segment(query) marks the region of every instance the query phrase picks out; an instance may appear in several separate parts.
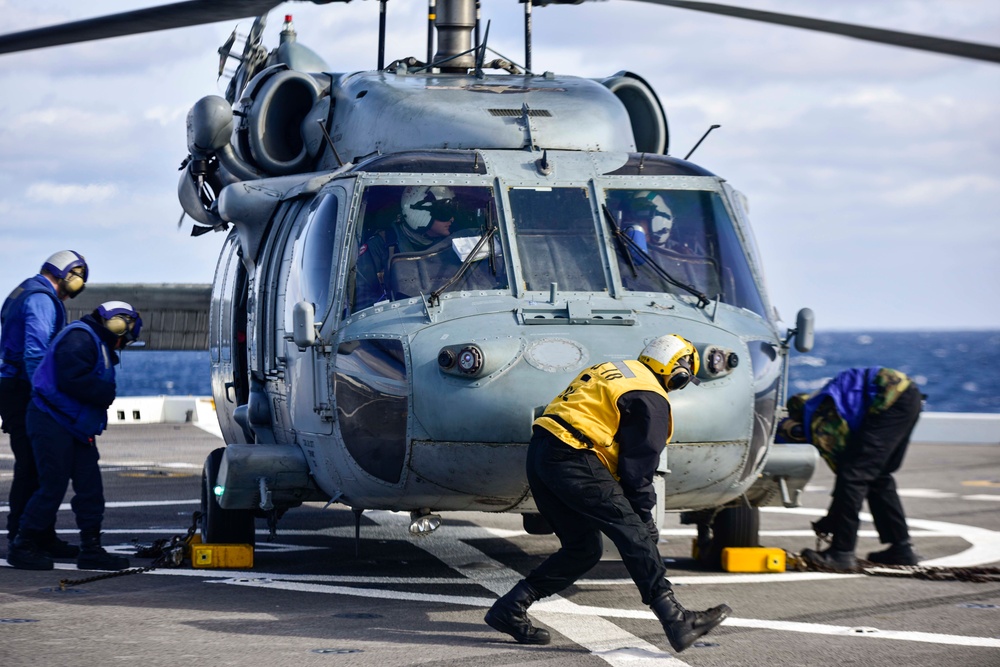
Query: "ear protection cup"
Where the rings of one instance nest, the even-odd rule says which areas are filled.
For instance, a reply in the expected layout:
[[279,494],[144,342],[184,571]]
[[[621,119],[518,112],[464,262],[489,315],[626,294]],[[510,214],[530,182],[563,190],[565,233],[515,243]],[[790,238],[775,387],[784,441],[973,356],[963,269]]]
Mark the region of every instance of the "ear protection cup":
[[113,334],[120,337],[126,334],[129,329],[129,319],[121,315],[117,315],[109,319],[105,320],[105,327]]
[[71,297],[75,296],[83,290],[85,285],[85,281],[83,277],[76,273],[70,273],[61,281],[67,294]]
[[667,379],[665,383],[667,391],[675,391],[684,388],[692,380],[692,375],[689,370],[681,366],[676,366]]

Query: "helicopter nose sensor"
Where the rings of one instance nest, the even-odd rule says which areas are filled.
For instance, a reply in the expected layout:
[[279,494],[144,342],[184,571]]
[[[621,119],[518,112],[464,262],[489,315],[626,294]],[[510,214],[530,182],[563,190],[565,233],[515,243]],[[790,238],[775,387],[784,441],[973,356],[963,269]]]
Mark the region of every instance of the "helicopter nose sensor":
[[476,345],[470,345],[459,351],[457,363],[459,370],[468,375],[474,375],[483,367],[483,353]]

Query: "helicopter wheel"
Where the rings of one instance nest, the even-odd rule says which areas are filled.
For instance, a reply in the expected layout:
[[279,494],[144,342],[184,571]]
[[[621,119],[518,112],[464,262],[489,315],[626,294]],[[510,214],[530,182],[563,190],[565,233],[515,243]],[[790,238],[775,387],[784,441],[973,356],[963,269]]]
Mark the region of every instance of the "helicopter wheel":
[[[701,548],[704,543],[699,539],[698,559],[702,565],[715,569],[721,568],[722,549],[729,547],[754,547],[759,546],[759,535],[760,515],[759,508],[745,504],[734,507],[724,508],[717,513],[711,525],[711,539],[706,548]],[[704,531],[699,530],[699,536]]]
[[206,459],[202,473],[201,518],[201,531],[202,541],[207,544],[255,544],[255,524],[253,511],[240,509],[224,509],[219,505],[214,492],[222,459],[224,448],[219,448],[212,451]]

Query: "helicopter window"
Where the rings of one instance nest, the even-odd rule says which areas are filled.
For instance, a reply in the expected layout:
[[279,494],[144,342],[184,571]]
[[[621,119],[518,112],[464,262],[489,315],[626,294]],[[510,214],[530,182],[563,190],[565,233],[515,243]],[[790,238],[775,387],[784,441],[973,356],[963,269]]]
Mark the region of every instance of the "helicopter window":
[[623,190],[607,190],[606,201],[608,208],[622,232],[635,243],[615,244],[619,270],[625,290],[661,292],[683,295],[690,294],[670,282],[655,269],[654,264],[673,279],[690,286],[711,298],[718,296],[722,302],[750,310],[766,318],[765,308],[733,224],[719,195],[715,192],[687,190]]
[[[411,186],[379,186],[367,187],[362,202],[355,236],[357,261],[350,274],[348,293],[354,296],[350,312],[356,312],[379,302],[429,294],[446,286],[446,291],[508,289],[508,283],[499,238],[494,236],[492,251],[486,247],[463,272],[462,265],[472,247],[488,229],[496,226],[497,214],[492,188],[413,185]],[[460,272],[459,278],[448,284]]]
[[560,289],[571,291],[600,292],[608,290],[588,190],[580,187],[550,188],[516,187],[509,190],[512,219],[517,232],[517,243],[522,266],[522,275],[526,290],[548,290],[552,283],[557,283]]
[[459,151],[449,150],[447,151],[414,151],[374,157],[360,163],[354,170],[375,173],[445,173],[468,174],[486,174],[486,165],[477,151]]
[[328,195],[314,201],[310,209],[309,220],[305,229],[296,242],[296,255],[299,259],[302,299],[314,304],[317,316],[322,317],[328,310],[330,303],[335,234],[338,210],[338,199],[334,196]]

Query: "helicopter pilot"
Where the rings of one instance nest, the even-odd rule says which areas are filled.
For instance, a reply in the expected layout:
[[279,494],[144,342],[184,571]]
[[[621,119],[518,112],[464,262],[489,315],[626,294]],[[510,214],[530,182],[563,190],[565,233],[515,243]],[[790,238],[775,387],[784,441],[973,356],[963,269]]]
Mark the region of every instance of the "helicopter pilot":
[[[621,229],[629,238],[633,240],[641,251],[648,253],[651,248],[666,248],[674,220],[673,214],[663,195],[652,191],[639,191],[621,207]],[[646,260],[641,254],[632,250],[633,261],[638,265],[643,264]]]
[[533,626],[526,613],[531,603],[564,590],[598,563],[603,553],[602,533],[613,541],[643,600],[658,618],[673,649],[679,653],[725,620],[731,610],[724,604],[699,613],[687,610],[676,601],[657,547],[659,532],[653,514],[657,502],[652,482],[661,454],[674,431],[668,394],[697,381],[699,354],[690,342],[672,333],[649,342],[636,360],[599,363],[584,370],[546,408],[542,416],[535,420],[527,455],[527,478],[537,508],[560,540],[560,548],[493,605],[484,618],[487,624],[525,644],[550,644],[549,631]]
[[354,311],[360,310],[391,297],[386,274],[392,256],[401,253],[417,252],[425,250],[449,237],[457,209],[452,189],[444,186],[409,186],[404,189],[400,202],[401,213],[388,228],[380,230],[369,237],[359,250],[356,268],[356,285]]

